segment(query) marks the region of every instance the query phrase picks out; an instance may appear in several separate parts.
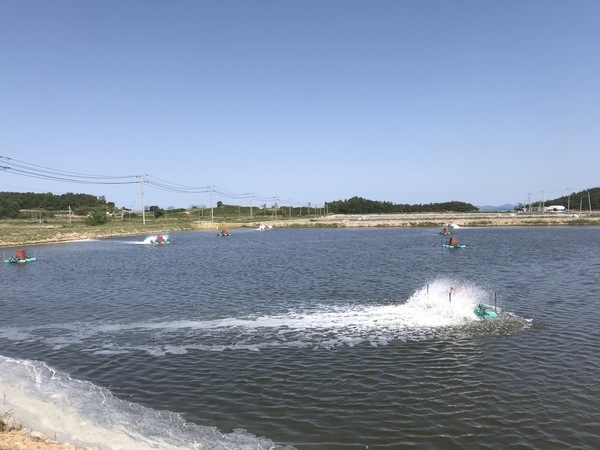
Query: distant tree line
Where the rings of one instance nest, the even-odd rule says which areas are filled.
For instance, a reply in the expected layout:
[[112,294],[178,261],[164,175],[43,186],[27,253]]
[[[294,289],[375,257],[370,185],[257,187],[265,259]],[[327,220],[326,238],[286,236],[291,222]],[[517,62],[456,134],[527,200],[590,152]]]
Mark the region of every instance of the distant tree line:
[[92,210],[102,209],[106,211],[114,210],[115,204],[111,202],[107,202],[104,196],[95,196],[88,194],[81,194],[69,193],[58,195],[50,193],[34,193],[0,192],[0,219],[18,218],[21,210],[63,211],[71,210],[74,214],[81,215],[86,215]]
[[477,207],[469,203],[454,201],[442,203],[416,204],[411,205],[407,204],[395,204],[391,202],[369,200],[356,196],[346,200],[340,200],[327,203],[327,209],[329,213],[338,214],[381,214],[404,213],[450,212],[469,212],[478,211]]
[[[107,202],[105,196],[95,196],[88,194],[81,194],[69,193],[58,195],[50,193],[34,193],[0,192],[0,219],[19,218],[21,210],[34,210],[50,212],[55,212],[71,210],[75,215],[86,216],[93,211],[114,211],[116,205],[112,202]],[[327,202],[327,212],[334,214],[378,214],[444,212],[469,212],[478,211],[477,207],[469,203],[457,201],[441,203],[417,204],[396,204],[391,202],[370,200],[356,196],[349,199]],[[561,205],[572,210],[587,210],[591,209],[595,211],[600,210],[600,187],[589,189],[571,193],[561,197],[544,201],[545,206],[556,205]],[[145,208],[156,218],[166,215],[167,211],[155,205]],[[290,214],[301,215],[302,208],[290,208]],[[171,209],[168,214],[184,211],[183,209]],[[217,208],[222,208],[226,206],[221,202],[217,202]],[[527,205],[520,204],[514,209],[521,209]],[[531,205],[541,203],[535,200]],[[236,206],[237,211],[239,216],[240,207]]]

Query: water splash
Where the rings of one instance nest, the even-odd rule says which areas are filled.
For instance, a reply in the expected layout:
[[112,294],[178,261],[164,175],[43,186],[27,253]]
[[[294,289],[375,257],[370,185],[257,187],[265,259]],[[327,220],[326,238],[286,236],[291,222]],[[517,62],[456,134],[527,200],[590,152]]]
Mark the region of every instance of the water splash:
[[190,351],[215,351],[234,350],[259,351],[266,348],[289,347],[303,347],[326,348],[361,345],[385,346],[394,341],[437,339],[465,333],[514,333],[530,326],[529,321],[498,309],[499,318],[483,320],[477,317],[474,311],[477,304],[482,303],[493,306],[493,294],[476,285],[454,280],[442,279],[425,285],[405,300],[365,300],[342,305],[312,304],[279,314],[261,314],[210,319],[195,318],[125,323],[82,323],[56,324],[33,327],[0,327],[0,337],[14,341],[41,341],[55,350],[67,347],[98,354],[121,354],[133,352],[143,352],[157,356],[186,353]]
[[143,244],[148,244],[148,245],[156,243],[159,236],[163,236],[162,237],[165,241],[169,241],[169,235],[167,234],[156,234],[158,235],[147,236],[149,237],[145,238],[143,242],[140,243]]
[[264,450],[271,449],[294,450],[294,447],[275,445],[271,440],[253,435],[241,429],[230,433],[221,433],[216,427],[200,426],[186,421],[178,414],[167,411],[157,411],[114,397],[110,391],[87,382],[75,379],[64,373],[59,372],[41,362],[16,359],[0,356],[0,391],[5,393],[0,409],[0,414],[9,414],[11,421],[38,435],[62,442],[66,442],[78,448],[93,448],[99,450],[144,450],[148,449],[171,450],[183,449]]

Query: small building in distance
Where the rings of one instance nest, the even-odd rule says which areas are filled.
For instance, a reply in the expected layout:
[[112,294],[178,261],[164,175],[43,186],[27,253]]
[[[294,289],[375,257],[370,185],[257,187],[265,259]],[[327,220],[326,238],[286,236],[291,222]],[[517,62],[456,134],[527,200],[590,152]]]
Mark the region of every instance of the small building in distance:
[[566,211],[566,207],[561,205],[552,205],[550,206],[544,207],[544,212],[564,212]]

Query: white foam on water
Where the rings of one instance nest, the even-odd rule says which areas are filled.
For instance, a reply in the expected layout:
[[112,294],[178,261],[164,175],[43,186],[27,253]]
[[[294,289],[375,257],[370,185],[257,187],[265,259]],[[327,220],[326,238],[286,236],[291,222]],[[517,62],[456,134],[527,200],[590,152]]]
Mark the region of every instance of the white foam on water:
[[[226,351],[258,351],[268,348],[330,348],[369,345],[376,347],[388,346],[395,341],[435,339],[453,330],[469,330],[478,324],[499,323],[504,319],[483,321],[475,316],[474,309],[479,302],[489,304],[494,295],[478,286],[454,280],[434,280],[404,300],[361,300],[341,305],[309,304],[286,313],[222,318],[207,320],[198,319],[153,321],[119,324],[68,323],[31,327],[0,327],[0,338],[23,342],[41,342],[55,349],[72,346],[73,350],[108,355],[118,355],[136,352],[159,357],[169,354],[183,354],[193,351],[221,352]],[[0,356],[0,393],[4,394],[0,414],[8,412],[16,422],[44,437],[78,446],[101,450],[192,449],[258,450],[284,448],[267,439],[239,430],[226,434],[213,427],[205,427],[188,423],[178,414],[167,411],[157,411],[114,397],[110,391],[54,370],[41,362],[15,359]],[[513,321],[514,315],[501,313]]]
[[[143,244],[153,244],[157,239],[159,235],[157,234],[158,235],[147,236],[149,237],[145,238],[143,242],[140,243]],[[169,240],[169,235],[167,234],[163,234],[161,235],[165,240],[165,241]]]
[[365,343],[375,346],[384,346],[395,340],[432,339],[446,330],[463,329],[481,321],[473,311],[478,303],[490,304],[492,294],[475,285],[445,279],[435,281],[421,288],[405,301],[370,301],[335,306],[319,304],[281,314],[222,318],[209,320],[194,319],[152,322],[140,322],[125,324],[58,324],[36,327],[0,328],[0,336],[11,340],[42,341],[56,350],[70,346],[86,346],[85,350],[100,354],[121,354],[129,352],[144,352],[157,356],[168,354],[183,354],[189,351],[257,350],[274,347],[319,347],[352,346]]
[[25,431],[44,438],[69,444],[76,447],[103,450],[136,450],[157,449],[161,450],[194,449],[252,450],[281,449],[293,450],[291,446],[277,446],[268,439],[255,436],[243,430],[236,430],[231,433],[222,433],[214,427],[200,426],[187,422],[178,414],[167,411],[156,411],[114,397],[111,392],[85,381],[78,380],[54,370],[41,362],[17,359],[0,356],[0,392],[4,393],[0,407],[0,413],[9,417],[12,424],[21,425]]

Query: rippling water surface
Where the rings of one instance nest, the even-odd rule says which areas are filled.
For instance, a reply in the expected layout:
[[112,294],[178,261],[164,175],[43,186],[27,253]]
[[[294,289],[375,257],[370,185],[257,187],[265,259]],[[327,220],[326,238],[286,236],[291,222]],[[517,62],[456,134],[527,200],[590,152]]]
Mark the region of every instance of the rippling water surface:
[[[454,233],[467,247],[456,251],[441,248],[442,238],[435,229],[317,229],[235,230],[230,237],[218,237],[212,232],[171,233],[169,245],[146,245],[146,236],[29,247],[37,262],[0,265],[0,388],[4,398],[0,413],[7,411],[30,428],[79,445],[108,449],[286,449],[509,448],[597,448],[600,352],[600,228],[461,228]],[[498,310],[498,319],[479,320],[472,310],[480,302]]]

